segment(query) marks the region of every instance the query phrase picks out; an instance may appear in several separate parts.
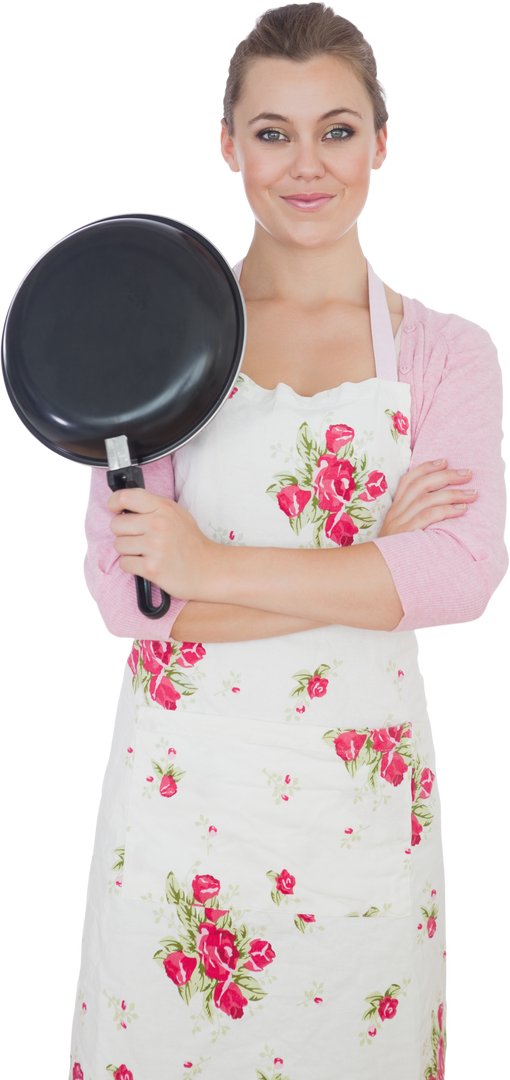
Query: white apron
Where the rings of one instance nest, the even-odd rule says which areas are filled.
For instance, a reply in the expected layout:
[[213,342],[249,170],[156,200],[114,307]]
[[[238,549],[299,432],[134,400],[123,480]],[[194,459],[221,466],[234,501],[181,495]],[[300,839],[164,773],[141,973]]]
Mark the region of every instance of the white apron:
[[[336,625],[268,640],[222,644],[135,641],[126,670],[101,805],[90,881],[70,1073],[73,1080],[188,1080],[199,1075],[210,1080],[443,1080],[445,1044],[445,922],[439,802],[432,741],[414,633],[386,633]],[[377,377],[302,398],[284,383],[269,392],[241,373],[227,403],[201,435],[173,455],[178,502],[191,512],[204,533],[219,543],[297,548],[346,546],[375,538],[410,459],[410,387],[398,381],[392,329],[382,283],[369,266],[371,320]]]

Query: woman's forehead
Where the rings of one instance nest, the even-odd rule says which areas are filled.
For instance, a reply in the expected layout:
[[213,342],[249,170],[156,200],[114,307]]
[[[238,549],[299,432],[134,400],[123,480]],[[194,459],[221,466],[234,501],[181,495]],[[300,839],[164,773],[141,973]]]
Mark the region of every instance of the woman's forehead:
[[259,113],[279,113],[290,121],[298,108],[301,115],[305,107],[307,114],[317,115],[317,120],[323,112],[350,108],[363,118],[370,102],[364,87],[349,64],[340,58],[323,54],[307,61],[297,61],[282,57],[256,57],[250,62],[244,75],[241,95],[237,104],[252,119]]

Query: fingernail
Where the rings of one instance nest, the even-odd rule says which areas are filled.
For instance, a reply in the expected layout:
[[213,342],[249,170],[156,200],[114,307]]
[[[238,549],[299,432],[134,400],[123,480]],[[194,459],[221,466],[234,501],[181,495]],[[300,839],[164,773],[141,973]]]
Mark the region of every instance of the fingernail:
[[465,509],[467,504],[463,503],[458,503],[460,504],[453,504],[455,508],[464,509]]
[[465,489],[465,494],[469,494],[469,495],[478,493],[477,489]]
[[457,469],[458,475],[469,475],[471,472],[471,470],[467,469],[459,469],[458,471]]
[[434,460],[432,463],[434,466],[438,466],[445,462],[445,458],[441,458],[441,459]]

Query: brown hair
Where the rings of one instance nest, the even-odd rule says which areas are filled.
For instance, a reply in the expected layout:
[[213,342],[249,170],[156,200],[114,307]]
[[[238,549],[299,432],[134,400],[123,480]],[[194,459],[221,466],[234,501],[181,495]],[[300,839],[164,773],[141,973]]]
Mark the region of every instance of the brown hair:
[[279,8],[270,9],[258,18],[255,27],[237,47],[231,59],[224,97],[224,118],[229,134],[233,136],[233,110],[241,95],[243,79],[250,62],[259,57],[281,57],[303,62],[320,55],[336,56],[349,65],[364,87],[372,102],[376,133],[388,119],[383,88],[377,78],[377,67],[372,48],[354,24],[337,14],[323,3],[305,3],[301,4],[289,4]]

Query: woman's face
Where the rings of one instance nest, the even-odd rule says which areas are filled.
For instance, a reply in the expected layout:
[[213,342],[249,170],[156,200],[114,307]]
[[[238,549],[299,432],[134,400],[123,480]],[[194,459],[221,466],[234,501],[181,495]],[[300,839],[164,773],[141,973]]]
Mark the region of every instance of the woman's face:
[[363,86],[347,64],[331,56],[319,56],[305,63],[279,58],[261,58],[251,63],[245,76],[241,97],[234,109],[234,136],[230,137],[222,122],[222,152],[231,169],[242,173],[247,198],[258,222],[279,241],[311,248],[331,243],[346,233],[357,220],[367,199],[371,170],[380,168],[386,155],[386,125],[376,135],[371,101]]

